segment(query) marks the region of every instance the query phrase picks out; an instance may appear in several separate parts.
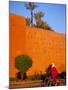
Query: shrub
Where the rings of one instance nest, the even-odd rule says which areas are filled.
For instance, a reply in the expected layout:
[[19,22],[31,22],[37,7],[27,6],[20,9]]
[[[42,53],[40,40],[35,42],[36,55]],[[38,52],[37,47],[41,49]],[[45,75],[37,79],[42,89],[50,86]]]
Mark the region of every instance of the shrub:
[[25,79],[24,78],[23,74],[24,76],[26,72],[32,65],[32,60],[29,56],[25,55],[19,55],[21,56],[17,56],[15,59],[15,67],[21,72],[19,74],[21,75],[21,79]]

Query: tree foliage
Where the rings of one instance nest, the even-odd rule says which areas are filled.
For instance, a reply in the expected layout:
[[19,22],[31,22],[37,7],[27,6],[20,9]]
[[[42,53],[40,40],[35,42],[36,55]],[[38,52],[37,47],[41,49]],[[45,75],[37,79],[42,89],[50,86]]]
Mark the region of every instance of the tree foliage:
[[44,15],[44,13],[42,12],[38,12],[34,14],[34,17],[36,22],[36,26],[39,27],[40,27],[42,22],[41,23],[42,20],[41,19]]
[[[48,22],[45,22],[42,18],[44,17],[44,13],[41,11],[39,11],[35,13],[33,13],[33,10],[38,6],[36,4],[32,2],[29,2],[25,4],[26,9],[29,10],[30,10],[31,14],[31,18],[26,18],[26,25],[34,27],[36,27],[48,30],[53,31],[53,29],[46,23]],[[33,22],[33,17],[35,20],[36,24],[34,23]]]
[[41,18],[44,17],[44,13],[42,12],[38,12],[34,14],[34,16],[36,23],[36,27],[42,28],[43,29],[52,30],[50,26],[45,22],[43,22],[45,21]]
[[34,14],[35,19],[37,20],[41,20],[41,19],[44,15],[44,13],[42,12],[38,12]]
[[26,18],[26,25],[29,26],[30,26],[31,22],[30,18]]
[[15,67],[21,72],[26,72],[32,65],[32,60],[29,56],[25,55],[19,55],[21,56],[17,56],[15,59]]
[[29,2],[25,4],[26,9],[30,10],[31,16],[31,26],[33,23],[33,10],[38,6],[34,4],[36,3]]

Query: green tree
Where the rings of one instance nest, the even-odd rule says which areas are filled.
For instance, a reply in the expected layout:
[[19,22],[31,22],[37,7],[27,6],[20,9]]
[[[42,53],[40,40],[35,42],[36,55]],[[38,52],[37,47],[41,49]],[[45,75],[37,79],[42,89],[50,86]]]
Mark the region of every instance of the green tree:
[[35,22],[36,20],[36,26],[39,27],[41,26],[42,18],[44,15],[44,13],[42,12],[38,12],[34,14]]
[[46,23],[48,22],[43,21],[42,17],[44,17],[44,13],[42,12],[38,12],[34,14],[34,16],[36,23],[36,27],[38,27],[44,29],[50,30],[53,31],[51,27]]
[[26,18],[26,25],[29,26],[30,26],[31,22],[30,18]]
[[24,73],[26,73],[28,69],[32,66],[32,60],[29,56],[25,55],[20,55],[21,56],[17,56],[15,59],[15,67],[21,72],[21,76],[22,80],[23,78]]
[[47,23],[42,20],[40,22],[40,27],[47,30],[53,30],[51,28]]
[[31,26],[33,23],[33,10],[38,6],[34,4],[35,3],[30,2],[26,4],[25,5],[26,9],[30,10],[31,14]]

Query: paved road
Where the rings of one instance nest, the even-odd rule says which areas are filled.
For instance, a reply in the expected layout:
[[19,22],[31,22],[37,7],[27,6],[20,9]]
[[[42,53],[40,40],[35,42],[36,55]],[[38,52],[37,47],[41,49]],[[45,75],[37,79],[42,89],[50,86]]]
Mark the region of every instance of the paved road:
[[[45,84],[47,83],[43,83],[42,80],[37,80],[35,81],[16,81],[18,82],[14,81],[11,81],[9,87],[10,89],[17,88],[27,88],[36,87],[49,86]],[[58,86],[64,86],[65,85],[65,81],[62,79],[59,80],[59,85],[55,85]],[[50,84],[50,86],[51,86],[51,85]]]
[[17,88],[26,88],[37,87],[41,87],[43,85],[42,81],[31,81],[29,82],[30,81],[26,82],[22,83],[24,82],[16,82],[10,83],[9,89],[10,87],[10,89]]

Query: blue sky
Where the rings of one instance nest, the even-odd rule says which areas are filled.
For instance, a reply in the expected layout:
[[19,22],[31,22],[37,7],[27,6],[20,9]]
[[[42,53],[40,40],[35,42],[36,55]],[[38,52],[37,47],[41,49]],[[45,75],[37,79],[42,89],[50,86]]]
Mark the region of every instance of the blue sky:
[[[65,17],[66,19],[66,5],[64,4],[55,4],[41,3],[36,3],[36,4],[38,7],[33,11],[34,13],[40,11],[42,11],[44,14],[43,20],[47,22],[49,25],[49,26],[53,28],[56,32],[65,33],[66,26],[65,21],[66,23]],[[26,2],[12,1],[10,1],[9,4],[9,12],[12,13],[23,16],[28,17],[30,17],[30,11],[25,8],[25,4]]]

